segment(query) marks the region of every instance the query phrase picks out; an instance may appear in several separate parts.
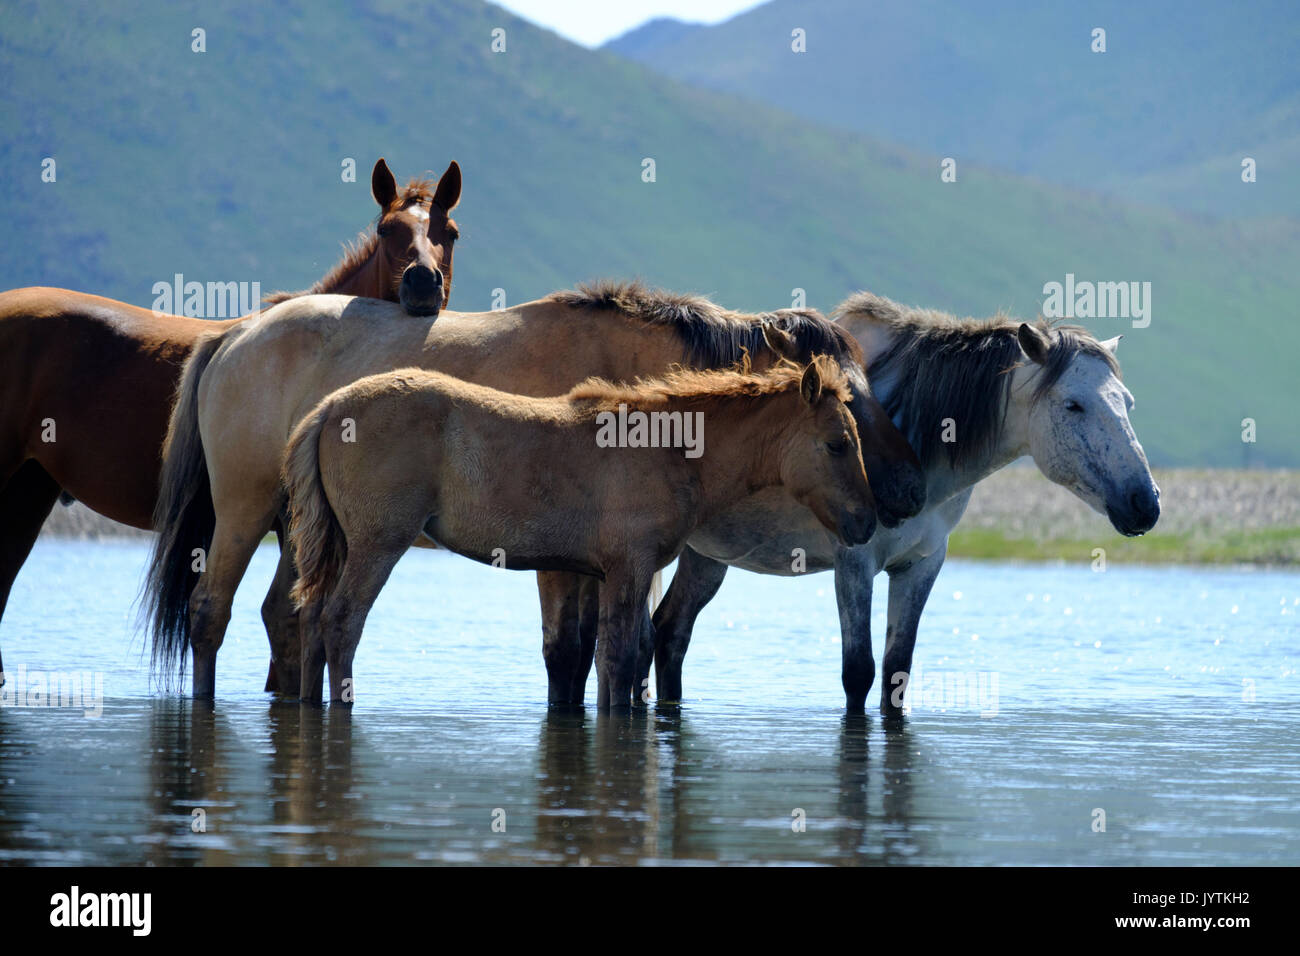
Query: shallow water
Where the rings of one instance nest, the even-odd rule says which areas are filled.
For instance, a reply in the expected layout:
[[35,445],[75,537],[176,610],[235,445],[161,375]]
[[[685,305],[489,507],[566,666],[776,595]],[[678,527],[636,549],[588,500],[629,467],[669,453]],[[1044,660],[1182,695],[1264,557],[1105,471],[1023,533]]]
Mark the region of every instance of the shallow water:
[[[773,579],[733,571],[698,625],[685,670],[686,702],[614,718],[548,713],[534,578],[423,550],[404,557],[371,616],[356,664],[357,706],[350,712],[274,702],[261,692],[268,657],[258,609],[275,564],[271,547],[261,549],[238,596],[212,707],[154,693],[131,611],[147,551],[143,543],[40,540],[16,584],[0,635],[9,683],[0,713],[0,862],[92,864],[192,863],[646,863],[1207,864],[1300,863],[1300,678],[1297,674],[1300,574],[1256,571],[985,564],[953,561],[943,570],[922,623],[911,687],[912,712],[901,726],[843,716],[832,578]],[[84,672],[87,691],[77,706],[32,706],[32,689]],[[884,578],[877,580],[876,652],[882,651]]]

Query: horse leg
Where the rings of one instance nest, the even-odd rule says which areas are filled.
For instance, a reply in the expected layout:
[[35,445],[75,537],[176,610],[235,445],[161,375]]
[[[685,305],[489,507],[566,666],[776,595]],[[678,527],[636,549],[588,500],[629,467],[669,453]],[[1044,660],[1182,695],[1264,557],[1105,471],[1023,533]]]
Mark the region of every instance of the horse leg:
[[649,703],[649,677],[655,650],[655,633],[648,599],[640,614],[637,662],[633,692],[632,706]]
[[846,696],[846,711],[851,714],[865,713],[865,701],[874,681],[875,669],[870,633],[872,588],[875,571],[870,555],[865,548],[837,548],[834,566],[835,585],[841,628],[842,658],[842,683]]
[[[0,618],[3,617],[12,586],[60,492],[59,484],[35,461],[29,460],[18,468],[0,490]],[[2,658],[0,660],[0,686],[4,684]]]
[[573,704],[580,706],[584,703],[586,686],[595,658],[599,627],[601,582],[597,578],[586,575],[578,575],[575,582],[578,592],[578,618],[579,664],[574,674],[570,698]]
[[652,574],[641,574],[630,567],[609,571],[600,589],[599,627],[597,641],[598,705],[601,710],[628,709],[631,704],[641,630],[641,622]]
[[903,569],[890,573],[887,637],[883,661],[883,672],[886,683],[882,690],[880,707],[882,715],[889,717],[900,715],[919,625],[919,620],[934,583],[946,557],[946,542],[944,547]]
[[543,571],[536,574],[542,613],[543,637],[543,655],[548,677],[548,705],[553,706],[565,706],[575,703],[572,698],[576,676],[582,665],[582,650],[580,640],[580,578],[572,573]]
[[262,605],[261,612],[271,649],[271,659],[265,691],[287,695],[298,695],[300,688],[301,646],[298,614],[289,595],[297,574],[293,561],[292,549],[287,542],[284,530],[284,516],[277,520],[275,529],[280,548],[280,555],[274,579]]
[[224,639],[235,591],[263,535],[270,529],[273,517],[265,515],[261,521],[241,522],[218,516],[204,571],[200,576],[190,599],[190,630],[193,667],[193,696],[197,699],[212,699],[215,695],[215,657]]
[[414,533],[400,537],[390,546],[375,546],[349,541],[348,554],[337,584],[325,602],[320,617],[318,632],[323,642],[329,673],[331,703],[353,703],[355,698],[353,683],[353,661],[368,613],[397,562],[408,549]]
[[682,672],[684,659],[698,614],[716,594],[727,572],[727,565],[704,556],[686,546],[678,559],[678,565],[668,591],[653,616],[653,635],[655,643],[655,666],[658,701],[680,701],[682,694]]
[[321,607],[319,603],[314,605],[305,606],[300,613],[300,683],[299,698],[301,702],[321,704],[323,696],[323,685],[326,662],[325,644],[321,629]]

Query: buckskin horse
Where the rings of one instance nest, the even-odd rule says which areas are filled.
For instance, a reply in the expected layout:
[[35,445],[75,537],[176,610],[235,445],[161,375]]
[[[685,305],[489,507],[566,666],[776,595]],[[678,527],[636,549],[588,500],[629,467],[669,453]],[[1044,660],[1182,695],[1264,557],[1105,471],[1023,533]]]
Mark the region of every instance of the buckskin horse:
[[[876,527],[875,506],[864,470],[847,381],[835,362],[818,355],[805,367],[784,363],[762,374],[739,370],[675,372],[623,386],[591,378],[560,398],[527,398],[476,385],[436,372],[411,369],[366,377],[327,396],[296,428],[286,451],[284,474],[289,498],[290,540],[301,576],[293,591],[303,617],[303,699],[320,699],[322,672],[328,661],[331,702],[353,703],[352,664],[367,614],[398,560],[422,533],[439,545],[487,564],[500,558],[511,569],[561,569],[599,577],[598,705],[602,710],[630,706],[642,618],[653,575],[675,557],[694,528],[726,512],[734,500],[764,488],[805,509],[845,548],[867,542]],[[647,418],[679,423],[666,441],[601,441],[602,419],[625,415],[628,408]],[[708,430],[707,443],[682,444],[683,421],[701,422]]]
[[[635,283],[600,283],[498,311],[479,313],[444,312],[436,322],[414,321],[386,303],[332,296],[303,297],[277,306],[242,326],[210,335],[194,349],[179,387],[164,460],[158,531],[148,584],[155,666],[165,679],[179,675],[192,654],[194,696],[208,699],[215,693],[215,660],[229,620],[231,601],[256,547],[281,514],[286,500],[279,469],[292,428],[326,395],[367,375],[411,366],[440,371],[470,382],[533,397],[556,396],[592,375],[617,382],[661,374],[678,364],[697,369],[728,368],[748,356],[758,372],[785,358],[805,363],[815,354],[827,354],[843,368],[854,398],[848,409],[858,425],[865,467],[883,524],[917,513],[924,499],[916,455],[870,393],[857,344],[843,329],[812,310],[783,310],[759,315],[730,311],[701,298],[649,290]],[[544,650],[551,703],[581,703],[595,641],[595,618],[570,612],[595,606],[595,580],[567,572],[540,572]],[[282,693],[299,694],[301,645],[286,629],[273,634],[272,667]],[[206,548],[207,566],[201,576],[190,568],[193,548]],[[267,600],[286,606],[289,583],[276,576],[285,596]]]
[[[902,307],[881,296],[861,291],[836,308],[837,319],[863,346],[874,392],[920,456],[927,479],[927,502],[920,514],[878,533],[867,546],[852,549],[808,548],[806,571],[834,570],[842,624],[842,681],[849,712],[861,712],[876,675],[870,635],[873,578],[883,570],[890,576],[880,711],[893,718],[902,711],[920,617],[946,555],[949,534],[961,519],[976,483],[1023,455],[1030,455],[1042,473],[1109,518],[1117,532],[1132,537],[1152,529],[1160,514],[1159,493],[1128,415],[1135,401],[1119,378],[1118,337],[1103,342],[1077,326],[1017,322],[1002,315],[989,320],[960,319],[936,311]],[[760,496],[752,504],[753,520],[730,520],[693,537],[682,554],[672,582],[653,618],[658,699],[680,700],[682,665],[696,616],[718,590],[729,564],[761,573],[790,574],[790,547],[808,547],[809,536],[767,520]]]

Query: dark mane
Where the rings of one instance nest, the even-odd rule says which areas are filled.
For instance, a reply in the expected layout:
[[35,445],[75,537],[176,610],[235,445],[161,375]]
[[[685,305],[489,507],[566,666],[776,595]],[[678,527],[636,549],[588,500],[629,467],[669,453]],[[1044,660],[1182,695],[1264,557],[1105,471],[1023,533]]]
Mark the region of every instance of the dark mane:
[[[942,455],[950,466],[959,467],[976,458],[991,454],[999,440],[1010,398],[1011,372],[1025,361],[1017,336],[1020,321],[1001,314],[988,319],[961,319],[937,311],[908,308],[868,292],[858,292],[836,308],[835,316],[848,324],[863,323],[884,328],[892,340],[887,350],[873,357],[867,369],[877,397],[917,453],[925,468],[939,463]],[[1033,397],[1036,402],[1052,388],[1079,354],[1103,359],[1118,377],[1120,368],[1113,355],[1089,332],[1079,326],[1052,324],[1040,318],[1031,323],[1051,341],[1047,359],[1040,371]],[[956,422],[956,442],[942,442],[944,418]]]
[[755,314],[727,310],[704,297],[649,288],[640,282],[603,280],[579,285],[577,289],[552,293],[547,300],[572,308],[614,310],[649,324],[669,326],[675,330],[684,346],[686,362],[693,367],[707,369],[730,368],[746,357],[761,354],[766,348],[762,331],[763,323],[771,323],[794,337],[806,360],[817,354],[826,354],[838,360],[862,365],[863,355],[857,341],[842,328],[812,309],[785,309]]
[[[379,240],[375,228],[382,213],[353,241],[344,243],[344,253],[341,259],[328,273],[306,290],[294,292],[277,291],[262,298],[265,305],[273,305],[301,296],[328,292],[341,286],[362,266],[370,259]],[[437,183],[430,179],[420,178],[411,180],[393,205],[402,209],[415,204],[432,204]]]

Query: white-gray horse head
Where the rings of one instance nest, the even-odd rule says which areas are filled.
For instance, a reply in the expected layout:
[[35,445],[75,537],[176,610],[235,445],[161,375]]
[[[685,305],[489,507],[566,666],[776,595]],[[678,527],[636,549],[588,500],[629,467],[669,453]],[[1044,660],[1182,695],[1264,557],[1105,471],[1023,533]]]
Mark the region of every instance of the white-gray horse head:
[[1116,352],[1118,338],[1102,342],[1082,328],[1045,322],[1020,323],[1001,315],[988,320],[962,319],[940,312],[905,307],[868,292],[859,292],[837,308],[837,316],[861,342],[868,359],[872,386],[882,404],[912,445],[928,474],[956,473],[966,487],[1022,455],[1029,453],[1045,476],[1068,489],[1103,515],[1124,535],[1139,535],[1153,528],[1160,514],[1159,492],[1128,416],[1134,399],[1120,380]]
[[1023,419],[1009,407],[1007,421],[1024,420],[1029,453],[1043,474],[1109,518],[1116,530],[1128,536],[1143,534],[1155,525],[1160,515],[1159,491],[1128,416],[1134,405],[1133,396],[1120,380],[1116,353],[1119,337],[1100,343],[1078,328],[1021,323],[1016,337],[1028,362],[1016,371],[1010,397],[1011,405],[1023,404]]

